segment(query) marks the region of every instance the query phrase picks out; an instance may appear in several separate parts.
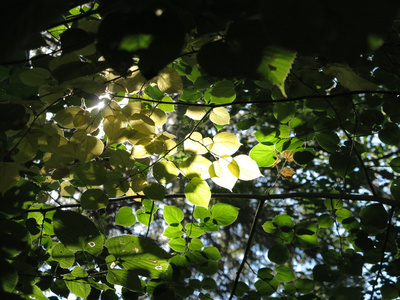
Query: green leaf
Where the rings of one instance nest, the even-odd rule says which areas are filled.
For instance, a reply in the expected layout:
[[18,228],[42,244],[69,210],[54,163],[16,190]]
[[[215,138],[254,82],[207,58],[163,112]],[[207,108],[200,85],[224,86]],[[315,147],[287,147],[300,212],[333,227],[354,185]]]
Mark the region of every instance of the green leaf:
[[204,230],[199,227],[199,225],[191,223],[185,225],[186,235],[191,238],[195,238],[199,237],[204,234]]
[[286,123],[292,119],[295,115],[296,111],[296,107],[294,103],[290,102],[275,102],[273,108],[273,113],[275,118],[282,123]]
[[88,189],[82,194],[81,199],[81,205],[82,209],[98,209],[106,207],[108,204],[108,198],[104,192],[102,190],[98,189]]
[[272,166],[275,162],[277,158],[277,157],[274,146],[265,145],[260,143],[251,149],[249,156],[255,161],[259,167],[268,167]]
[[400,157],[396,157],[391,160],[389,164],[392,169],[397,173],[400,173]]
[[148,48],[148,47],[152,41],[152,35],[148,34],[135,34],[133,35],[128,35],[124,36],[120,43],[119,48],[121,50],[125,50],[130,52],[134,52],[139,50]]
[[336,133],[328,131],[324,131],[322,132],[317,132],[315,136],[318,143],[322,148],[329,152],[333,152],[338,149],[339,138]]
[[390,190],[391,194],[394,198],[396,200],[400,200],[400,179],[396,179],[391,182]]
[[43,84],[51,77],[50,72],[46,69],[38,67],[30,69],[29,69],[20,73],[20,80],[25,84],[29,86],[39,86]]
[[205,248],[204,249],[202,252],[209,260],[212,260],[217,261],[221,259],[222,258],[220,254],[220,253],[217,248],[212,246],[209,246]]
[[269,260],[275,263],[280,264],[284,264],[289,258],[289,251],[286,245],[281,243],[276,243],[278,244],[273,245],[268,252],[268,256]]
[[395,285],[391,284],[384,284],[380,289],[382,296],[383,299],[386,300],[390,299],[394,299],[398,298],[400,294],[398,289]]
[[211,197],[211,193],[210,189],[208,185],[205,181],[200,178],[196,177],[195,177],[191,179],[191,180],[186,186],[184,190],[187,200],[191,203],[198,206],[202,206],[206,208],[207,208]]
[[214,279],[206,277],[206,278],[203,279],[202,284],[203,289],[208,290],[212,290],[217,288],[217,284]]
[[18,168],[16,164],[15,163],[5,162],[0,162],[0,193],[4,195],[4,193],[10,189],[19,181],[20,177]]
[[284,266],[280,266],[275,269],[277,273],[275,277],[276,279],[277,280],[281,282],[289,282],[295,279],[295,276],[293,271],[291,268]]
[[164,209],[164,215],[163,213],[164,218],[167,223],[167,224],[171,224],[175,226],[182,222],[183,218],[184,220],[184,215],[182,211],[182,210],[177,207],[173,206],[165,206]]
[[160,183],[165,183],[169,182],[175,178],[179,175],[179,170],[172,161],[159,161],[153,166],[153,170],[154,178]]
[[276,292],[280,283],[278,280],[274,279],[268,281],[260,280],[256,281],[254,285],[259,294],[263,296],[269,296]]
[[110,269],[107,274],[107,281],[111,284],[120,285],[126,288],[131,291],[142,291],[142,285],[140,280],[136,272],[130,270]]
[[362,208],[359,215],[361,222],[362,227],[368,232],[372,234],[376,234],[383,231],[387,226],[388,218],[388,214],[382,204],[376,203],[377,204],[372,204]]
[[151,183],[153,184],[147,185],[143,190],[143,194],[144,192],[145,196],[149,198],[149,199],[161,201],[163,200],[166,192],[165,187],[160,184],[156,183]]
[[315,281],[330,282],[335,282],[339,277],[340,272],[336,270],[332,270],[328,265],[316,265],[313,269],[313,277]]
[[269,81],[274,84],[278,86],[283,96],[286,97],[286,95],[284,87],[284,83],[289,73],[297,53],[273,46],[270,46],[265,49],[263,54],[263,58],[261,63],[257,71],[261,78]]
[[239,208],[226,204],[222,203],[219,203],[211,207],[211,213],[212,217],[216,220],[219,226],[226,226],[230,225],[236,220],[239,213]]
[[204,246],[201,240],[199,239],[193,238],[189,244],[188,243],[188,247],[191,251],[192,250],[200,251]]
[[135,215],[134,215],[131,207],[126,206],[119,209],[116,215],[116,219],[115,224],[127,227],[129,227],[135,224],[136,223],[136,219]]
[[379,131],[379,139],[384,143],[390,145],[398,146],[400,142],[400,129],[397,124],[391,123],[387,123],[384,127],[384,128]]
[[84,278],[88,277],[88,274],[83,268],[76,266],[71,273],[67,274],[64,275],[64,277],[65,283],[70,291],[77,296],[86,299],[91,291],[91,287]]
[[307,279],[297,279],[295,283],[295,287],[297,288],[298,292],[304,294],[309,293],[313,291],[316,283],[314,281]]
[[98,255],[103,249],[103,238],[94,223],[82,215],[76,212],[58,210],[53,217],[54,232],[59,239],[65,246],[71,250],[83,250],[94,255]]
[[343,207],[343,201],[340,199],[327,199],[323,201],[327,209],[331,210],[335,210],[340,209]]
[[[172,257],[152,240],[147,238],[130,235],[124,235],[122,236],[114,237],[108,239],[105,245],[111,255],[115,257],[115,260],[121,261],[121,265],[127,270],[133,271],[137,274],[145,277],[158,278],[166,271],[169,266],[168,260]],[[110,270],[116,264],[111,262],[109,268]]]
[[17,284],[18,280],[18,273],[14,266],[9,263],[8,261],[4,260],[0,260],[1,273],[0,274],[0,287],[2,291],[9,292],[11,293],[15,288]]
[[251,117],[251,118],[240,121],[236,124],[237,128],[240,130],[244,130],[248,129],[252,126],[253,126],[257,123],[257,119],[253,117]]
[[168,242],[168,245],[174,250],[178,252],[185,252],[186,250],[186,243],[185,239],[181,238],[182,237],[177,237]]
[[332,227],[334,223],[334,219],[328,214],[324,214],[318,217],[318,224],[320,228],[328,228]]
[[165,228],[163,235],[168,238],[171,239],[177,238],[182,236],[183,234],[183,230],[182,232],[183,227],[180,223],[178,226],[170,225]]
[[79,180],[83,182],[84,184],[92,186],[95,185],[100,185],[106,182],[107,180],[107,172],[104,166],[97,162],[93,161],[78,166],[74,171]]
[[58,244],[53,245],[50,254],[53,260],[58,261],[62,269],[63,268],[67,268],[65,269],[72,267],[75,261],[75,254],[62,244],[60,243],[56,243]]
[[210,95],[211,93],[211,103],[222,104],[230,103],[234,101],[236,97],[235,87],[231,81],[225,80],[224,81],[220,81],[214,84],[214,85],[211,90]]

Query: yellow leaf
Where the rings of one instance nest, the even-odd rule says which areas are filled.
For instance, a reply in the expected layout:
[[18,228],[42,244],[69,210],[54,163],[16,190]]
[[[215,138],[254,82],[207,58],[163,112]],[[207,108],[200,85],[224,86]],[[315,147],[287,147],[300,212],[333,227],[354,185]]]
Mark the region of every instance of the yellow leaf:
[[75,106],[71,106],[57,112],[54,118],[52,119],[55,121],[61,126],[65,128],[73,128],[75,127],[74,123],[74,119],[77,114],[83,112],[83,108]]
[[224,157],[226,158],[221,158],[217,161],[213,162],[209,169],[210,176],[212,181],[218,185],[227,189],[231,191],[237,181],[238,177],[233,174],[234,171],[237,175],[238,171],[232,164],[231,167],[232,171],[230,170],[229,165],[232,161],[232,157]]
[[213,109],[210,115],[210,119],[214,124],[221,125],[226,125],[230,123],[230,115],[228,111],[223,107],[217,107]]
[[13,159],[15,162],[24,163],[31,160],[35,157],[38,150],[38,144],[36,136],[35,136],[31,134],[28,134],[24,137],[22,137],[18,139],[15,139],[13,145],[15,146],[18,142],[18,144],[17,148],[12,152],[16,153],[12,155]]
[[207,147],[212,143],[212,139],[208,138],[203,139],[202,134],[198,132],[194,132],[184,140],[184,150],[188,152],[192,152],[196,154],[204,154],[208,152],[208,151]]
[[145,115],[139,114],[135,114],[131,116],[131,117],[128,121],[132,128],[137,130],[142,133],[150,135],[155,134],[155,124],[153,120],[147,116]]
[[68,140],[64,137],[59,135],[50,135],[52,136],[47,136],[47,144],[49,152],[52,152],[61,156],[68,157],[75,157],[76,155],[76,144],[73,143]]
[[3,196],[6,191],[7,191],[13,187],[19,181],[20,177],[18,168],[16,164],[15,163],[7,162],[0,162],[0,192]]
[[133,146],[131,152],[131,157],[134,158],[143,158],[153,155],[147,149],[145,145],[141,145],[137,144]]
[[56,101],[60,99],[64,96],[65,88],[60,86],[51,86],[47,84],[44,84],[39,87],[38,92],[41,102],[47,105],[51,105],[52,104]]
[[204,117],[206,113],[206,109],[204,107],[200,106],[191,106],[189,107],[188,107],[186,112],[185,115],[194,120],[200,120]]
[[191,156],[187,159],[179,164],[179,168],[183,175],[188,178],[199,177],[203,179],[206,179],[210,177],[209,172],[209,168],[211,164],[211,162],[206,158],[200,155],[193,155],[195,156]]
[[88,125],[90,118],[90,113],[87,111],[81,110],[74,116],[73,121],[74,127],[76,127],[78,129],[82,129],[88,126],[89,124]]
[[142,110],[144,107],[144,106],[140,101],[137,101],[129,103],[122,108],[122,113],[128,118],[135,114],[139,114]]
[[132,71],[131,75],[130,75],[125,79],[124,80],[124,87],[126,88],[126,92],[129,93],[134,93],[143,89],[149,84],[148,82],[138,69],[136,66],[135,69],[131,68],[130,71]]
[[208,147],[210,151],[212,154],[217,156],[230,155],[234,154],[239,148],[241,144],[238,139],[237,136],[231,133],[227,132],[223,132],[218,134],[213,138],[213,143]]
[[158,161],[153,167],[153,172],[154,176],[158,182],[162,183],[166,183],[169,182],[175,178],[179,175],[179,170],[172,161]]
[[156,126],[160,126],[164,125],[167,119],[165,112],[158,108],[155,108],[151,110],[143,110],[142,113],[146,115],[151,119],[153,120]]
[[183,92],[183,85],[182,80],[179,74],[175,69],[171,68],[164,68],[160,73],[157,79],[157,84],[160,90],[166,93],[171,94],[177,93],[182,94]]
[[[149,135],[147,134],[142,133],[134,129],[127,128],[124,132],[124,136],[126,136],[128,141],[133,145],[137,144],[141,141],[146,138],[149,138]],[[150,139],[152,139],[154,135],[150,135]]]
[[280,175],[285,179],[291,179],[296,172],[292,169],[287,167],[285,167],[281,170]]
[[113,101],[108,102],[106,106],[101,113],[103,117],[104,118],[105,118],[110,115],[118,116],[119,115],[121,111],[121,107],[119,105],[116,101],[112,100]]
[[83,131],[77,131],[71,138],[71,142],[76,143],[76,158],[83,162],[87,162],[103,153],[104,147],[102,141],[97,138],[93,136],[88,135]]
[[131,188],[134,192],[138,193],[141,192],[148,183],[147,182],[146,177],[144,174],[140,173],[140,174],[133,175],[131,178],[132,182],[131,183]]
[[237,164],[239,168],[239,174],[238,178],[241,180],[252,180],[261,176],[263,176],[260,171],[258,166],[256,162],[248,156],[246,155],[239,155],[235,157],[234,156],[234,160]]
[[127,126],[126,117],[122,114],[120,114],[116,116],[114,115],[110,115],[106,117],[103,121],[103,129],[105,133],[110,139],[115,140],[124,135],[122,135],[122,134]]

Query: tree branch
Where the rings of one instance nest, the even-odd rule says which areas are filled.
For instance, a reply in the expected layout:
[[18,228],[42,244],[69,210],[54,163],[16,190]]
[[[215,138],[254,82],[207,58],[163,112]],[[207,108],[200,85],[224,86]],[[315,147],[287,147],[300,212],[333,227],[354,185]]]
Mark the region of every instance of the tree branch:
[[[327,193],[321,192],[310,193],[306,192],[297,192],[295,193],[289,193],[270,195],[237,194],[233,193],[214,193],[210,196],[213,198],[220,199],[230,198],[228,199],[245,199],[268,200],[295,198],[330,199],[339,199],[353,201],[378,202],[379,203],[389,205],[395,207],[400,207],[400,201],[382,197],[375,197],[372,195],[350,194]],[[25,213],[34,212],[43,212],[66,208],[71,208],[80,207],[82,204],[72,204],[66,205],[42,209],[36,209],[26,210]],[[109,199],[109,202],[117,202],[126,200],[141,199],[149,198],[144,195],[136,195],[134,196],[124,196]],[[169,194],[165,195],[164,199],[186,198],[184,193],[176,193],[174,194]]]

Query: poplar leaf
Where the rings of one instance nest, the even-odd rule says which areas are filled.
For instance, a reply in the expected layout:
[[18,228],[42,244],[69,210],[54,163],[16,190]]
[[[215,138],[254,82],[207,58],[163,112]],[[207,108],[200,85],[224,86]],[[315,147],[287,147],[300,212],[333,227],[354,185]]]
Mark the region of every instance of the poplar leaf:
[[226,108],[222,107],[217,107],[213,109],[210,115],[210,119],[214,124],[221,125],[226,125],[230,123],[230,115]]
[[164,68],[160,73],[157,80],[157,84],[159,89],[164,92],[170,94],[178,93],[181,94],[183,93],[183,85],[182,80],[179,74],[175,69],[171,68]]
[[4,193],[10,189],[19,181],[20,177],[18,169],[16,164],[15,163],[7,162],[0,162],[0,193],[4,195]]
[[195,205],[200,206],[207,208],[211,197],[211,193],[210,189],[208,185],[205,181],[200,178],[196,177],[194,177],[186,186],[184,190],[186,198],[188,199],[188,201]]

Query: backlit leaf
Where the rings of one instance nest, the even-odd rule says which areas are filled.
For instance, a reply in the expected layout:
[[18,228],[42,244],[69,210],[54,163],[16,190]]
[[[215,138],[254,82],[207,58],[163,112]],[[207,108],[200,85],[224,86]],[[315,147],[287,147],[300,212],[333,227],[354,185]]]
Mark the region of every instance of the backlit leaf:
[[221,104],[230,103],[234,101],[236,97],[235,87],[231,81],[225,80],[224,81],[220,81],[215,84],[212,88],[211,93],[210,91],[211,97],[211,102],[214,103]]
[[179,224],[184,219],[184,215],[181,209],[178,208],[173,206],[165,206],[164,209],[164,218],[168,225],[169,224]]
[[164,199],[165,193],[166,191],[164,187],[160,184],[156,183],[152,183],[144,188],[143,191],[143,192],[146,196],[149,199],[161,201]]
[[211,214],[212,216],[217,222],[219,226],[226,226],[230,225],[237,219],[239,212],[239,208],[233,206],[228,204],[223,203],[219,203],[217,204],[212,206],[211,210]]
[[52,258],[56,261],[60,263],[60,267],[65,268],[71,268],[75,261],[75,257],[73,252],[71,251],[61,243],[56,243],[52,248],[50,254]]
[[211,162],[206,158],[200,155],[193,155],[195,156],[191,156],[184,161],[179,164],[179,168],[185,177],[190,178],[198,177],[204,179],[210,178],[209,172],[209,168],[211,164]]
[[192,152],[198,154],[204,154],[208,152],[208,148],[207,148],[212,142],[213,141],[209,138],[203,138],[200,132],[193,132],[184,142],[184,147],[185,151]]
[[236,135],[228,132],[222,132],[218,134],[213,138],[213,142],[209,147],[210,152],[215,155],[219,156],[226,155],[231,155],[235,153],[239,148],[241,144],[238,139]]
[[182,94],[183,92],[183,85],[182,80],[179,74],[175,69],[171,68],[164,68],[160,73],[157,80],[157,84],[160,90],[166,93],[171,94],[177,93]]
[[[231,191],[238,179],[230,170],[228,166],[231,164],[232,158],[230,157],[223,157],[225,158],[221,158],[217,161],[213,162],[209,169],[210,178],[211,178],[213,182],[214,182],[220,186],[225,188]],[[236,170],[232,171],[238,174],[238,169],[236,164]],[[233,167],[230,168],[233,169]]]
[[81,205],[82,209],[98,209],[106,207],[108,204],[108,198],[104,192],[102,190],[98,189],[87,189],[82,195],[80,201],[81,199]]
[[185,115],[194,120],[200,120],[206,115],[206,111],[205,107],[199,106],[189,106],[186,111]]
[[4,193],[10,189],[19,181],[20,177],[18,168],[16,164],[15,163],[5,162],[0,162],[0,193],[4,195]]
[[222,107],[217,107],[213,109],[210,115],[210,120],[214,123],[218,125],[226,125],[230,123],[230,115],[226,108]]
[[205,181],[200,178],[196,177],[193,177],[190,182],[186,185],[184,190],[187,200],[191,203],[198,206],[202,206],[207,208],[211,197],[211,193],[210,189],[208,185]]
[[169,182],[175,178],[179,175],[179,170],[176,166],[172,161],[159,161],[153,166],[153,170],[154,176],[157,181],[161,183],[165,183]]
[[121,207],[118,211],[115,218],[115,224],[128,227],[134,225],[136,222],[136,218],[134,214],[133,213],[132,208],[128,206],[123,206],[125,207]]
[[246,155],[239,155],[235,157],[234,158],[235,163],[236,162],[239,167],[239,174],[238,178],[241,180],[252,180],[261,176],[263,176],[261,173],[257,164],[253,159]]

